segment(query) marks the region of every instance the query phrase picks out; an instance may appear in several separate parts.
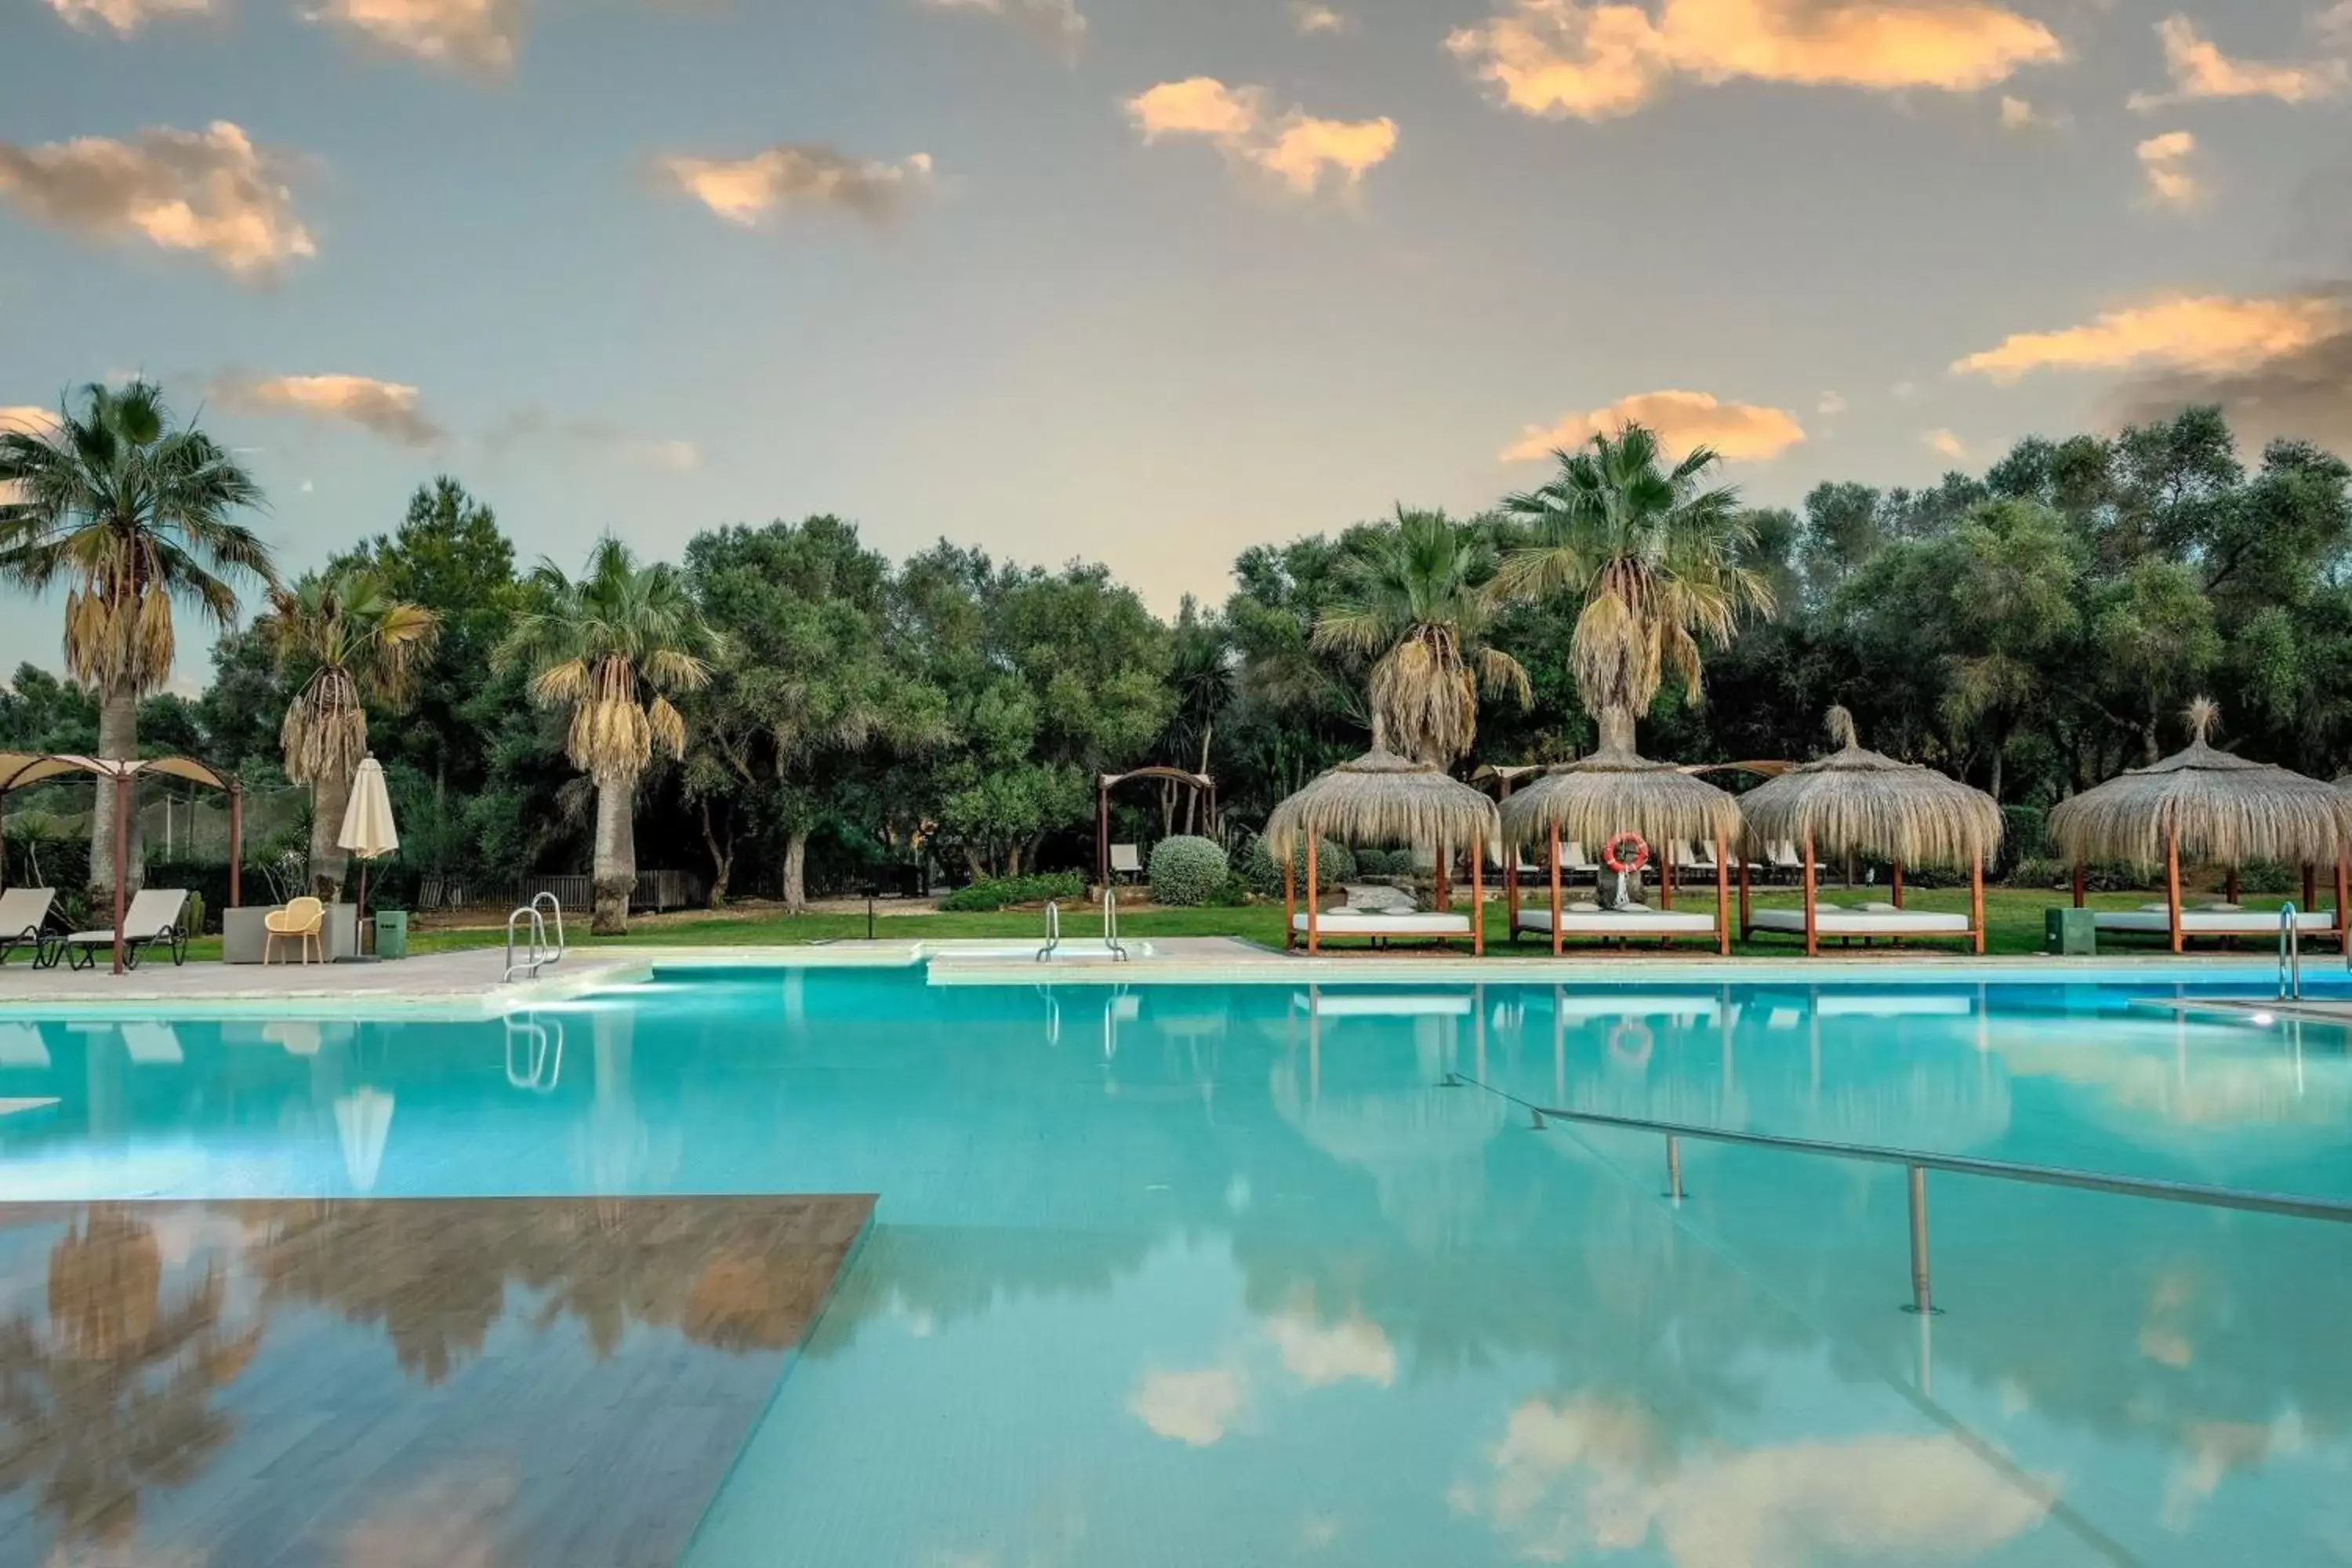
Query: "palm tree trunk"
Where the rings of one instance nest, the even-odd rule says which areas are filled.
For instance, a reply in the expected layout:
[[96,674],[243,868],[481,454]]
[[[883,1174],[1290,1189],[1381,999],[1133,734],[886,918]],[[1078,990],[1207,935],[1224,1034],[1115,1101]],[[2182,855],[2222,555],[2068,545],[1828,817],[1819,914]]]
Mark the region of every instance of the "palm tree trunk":
[[312,817],[309,858],[311,893],[331,905],[340,899],[349,870],[349,854],[337,844],[354,781],[351,774],[333,773],[319,776],[312,784]]
[[805,864],[809,834],[805,828],[797,828],[789,833],[782,871],[782,892],[787,912],[795,915],[804,912],[806,904],[805,889]]
[[1612,706],[1603,710],[1596,718],[1598,727],[1600,749],[1633,751],[1635,737],[1635,721],[1633,713],[1621,707]]
[[[89,886],[93,899],[110,910],[114,882],[115,783],[102,777],[98,781],[93,817]],[[100,710],[100,756],[109,759],[126,760],[137,757],[137,692],[126,685],[105,693]],[[129,815],[129,840],[124,848],[127,890],[135,893],[143,882],[143,868],[134,796],[133,808]]]
[[634,797],[635,779],[632,777],[597,782],[597,811],[593,867],[593,933],[600,935],[625,935],[627,931],[627,914],[636,879],[634,847]]

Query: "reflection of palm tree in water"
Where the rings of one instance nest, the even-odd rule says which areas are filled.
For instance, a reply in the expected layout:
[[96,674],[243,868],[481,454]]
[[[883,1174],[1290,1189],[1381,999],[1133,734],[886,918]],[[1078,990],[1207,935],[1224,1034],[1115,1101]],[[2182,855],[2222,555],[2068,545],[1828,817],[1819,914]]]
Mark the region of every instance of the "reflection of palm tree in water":
[[683,1143],[676,1125],[655,1134],[635,1104],[633,1084],[633,1015],[605,1010],[592,1018],[594,1093],[590,1110],[572,1133],[572,1167],[575,1180],[590,1194],[615,1196],[661,1190],[675,1173]]
[[167,1310],[162,1301],[162,1258],[152,1229],[118,1208],[96,1205],[53,1248],[49,1257],[47,1334],[21,1314],[0,1325],[0,1492],[39,1482],[42,1506],[67,1538],[123,1542],[136,1530],[139,1495],[142,1488],[181,1485],[194,1479],[232,1434],[232,1419],[209,1407],[210,1395],[240,1374],[259,1341],[260,1326],[231,1340],[222,1331],[224,1277],[209,1267],[197,1285]]

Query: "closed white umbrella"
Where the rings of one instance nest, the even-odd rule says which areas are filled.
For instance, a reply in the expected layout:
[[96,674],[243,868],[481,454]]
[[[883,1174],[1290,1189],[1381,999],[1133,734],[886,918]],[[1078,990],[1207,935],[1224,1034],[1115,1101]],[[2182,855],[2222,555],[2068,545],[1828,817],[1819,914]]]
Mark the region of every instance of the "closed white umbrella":
[[344,819],[336,842],[362,861],[358,912],[360,921],[366,921],[366,880],[368,862],[394,852],[399,846],[389,795],[381,766],[372,754],[362,760],[355,774]]

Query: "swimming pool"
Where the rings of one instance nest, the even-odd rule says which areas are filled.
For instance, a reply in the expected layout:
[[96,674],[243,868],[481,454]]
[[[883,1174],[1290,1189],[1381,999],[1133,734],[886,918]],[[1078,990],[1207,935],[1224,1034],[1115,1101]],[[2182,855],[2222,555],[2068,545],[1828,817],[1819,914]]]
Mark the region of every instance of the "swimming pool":
[[701,1525],[694,1566],[1310,1563],[2306,1563],[2352,1558],[2352,1239],[2340,1226],[1941,1175],[1931,1180],[1937,1319],[1910,1315],[1903,1170],[1759,1150],[1686,1144],[1683,1205],[1664,1204],[1659,1138],[1559,1123],[1534,1131],[1520,1103],[2324,1197],[2352,1199],[2352,1070],[2341,1029],[2179,1016],[2107,987],[1757,987],[927,985],[918,970],[684,972],[503,1022],[0,1023],[0,1102],[56,1100],[0,1119],[9,1197],[878,1193],[875,1227]]

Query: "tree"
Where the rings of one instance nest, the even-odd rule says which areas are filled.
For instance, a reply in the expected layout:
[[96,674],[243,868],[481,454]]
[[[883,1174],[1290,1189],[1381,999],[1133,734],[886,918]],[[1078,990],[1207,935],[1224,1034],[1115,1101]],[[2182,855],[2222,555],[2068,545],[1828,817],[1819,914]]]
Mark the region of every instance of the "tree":
[[[67,409],[46,429],[0,431],[0,490],[13,486],[16,500],[0,505],[0,574],[37,595],[61,582],[68,587],[63,658],[68,674],[100,696],[99,754],[121,760],[138,756],[138,704],[169,679],[175,654],[174,602],[191,606],[219,628],[234,625],[239,581],[278,582],[268,550],[235,515],[264,504],[259,486],[230,455],[199,429],[176,425],[158,386],[136,379],[118,390],[89,384],[79,413]],[[90,885],[94,893],[110,895],[116,873],[114,785],[100,779],[93,817]],[[142,876],[134,823],[132,842],[122,847],[124,881],[134,888]]]
[[2069,643],[2080,624],[2076,597],[2082,566],[2074,538],[2058,514],[2036,501],[1990,501],[1978,508],[1937,553],[1948,561],[1938,574],[1947,584],[1953,623],[1950,681],[1944,707],[1956,731],[1981,733],[1990,751],[1990,792],[1997,801],[2004,799],[2007,752],[2029,713],[2051,696],[2048,657]]
[[287,777],[311,789],[312,813],[309,865],[313,893],[331,903],[340,897],[349,858],[338,842],[354,774],[369,751],[367,706],[404,709],[414,697],[417,669],[436,640],[439,624],[430,610],[393,596],[373,572],[349,565],[305,577],[292,588],[274,590],[262,630],[284,669],[310,671],[285,710],[279,739]]
[[687,548],[688,569],[697,597],[729,649],[693,710],[699,722],[685,780],[714,864],[713,901],[723,900],[747,805],[756,801],[783,836],[782,891],[787,909],[797,913],[805,907],[807,853],[813,828],[826,813],[848,810],[862,764],[877,750],[929,748],[948,735],[944,702],[939,692],[905,669],[891,647],[892,574],[888,561],[861,545],[855,527],[827,515],[797,523],[731,528],[698,535]]
[[1701,695],[1705,646],[1727,647],[1746,614],[1770,615],[1774,605],[1764,577],[1742,561],[1755,541],[1734,487],[1699,488],[1719,457],[1702,446],[1667,468],[1655,433],[1630,423],[1613,437],[1597,433],[1584,451],[1555,453],[1559,472],[1539,489],[1505,499],[1504,513],[1530,529],[1534,542],[1507,555],[1493,584],[1498,598],[1570,597],[1580,604],[1569,650],[1570,667],[1580,697],[1600,723],[1602,745],[1632,749],[1634,721],[1647,712],[1666,674],[1678,676],[1687,700]]
[[720,642],[703,618],[683,576],[667,562],[640,566],[626,546],[609,535],[592,550],[583,576],[573,581],[551,562],[542,561],[529,581],[530,602],[498,650],[499,664],[528,673],[530,700],[568,717],[564,755],[593,781],[596,795],[593,931],[625,935],[628,905],[635,885],[634,816],[637,785],[657,748],[678,759],[686,753],[686,725],[667,696],[704,687]]
[[1474,531],[1457,527],[1443,511],[1409,511],[1399,506],[1395,530],[1349,559],[1339,571],[1341,599],[1325,608],[1313,633],[1318,646],[1374,658],[1370,684],[1374,744],[1444,769],[1471,751],[1475,742],[1479,695],[1515,695],[1523,709],[1533,700],[1528,675],[1517,660],[1488,641],[1496,606],[1486,591],[1496,571],[1494,552]]
[[[1189,594],[1182,599],[1172,632],[1169,683],[1173,706],[1162,738],[1163,752],[1171,764],[1207,776],[1219,722],[1236,700],[1237,689],[1233,646],[1228,629],[1216,618],[1202,614],[1197,601]],[[1201,819],[1203,804],[1201,790],[1184,790],[1184,833],[1215,832],[1216,823]],[[1174,832],[1174,781],[1162,781],[1162,835]]]

